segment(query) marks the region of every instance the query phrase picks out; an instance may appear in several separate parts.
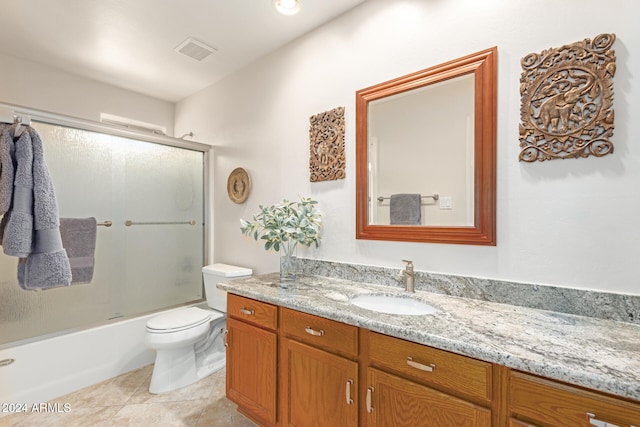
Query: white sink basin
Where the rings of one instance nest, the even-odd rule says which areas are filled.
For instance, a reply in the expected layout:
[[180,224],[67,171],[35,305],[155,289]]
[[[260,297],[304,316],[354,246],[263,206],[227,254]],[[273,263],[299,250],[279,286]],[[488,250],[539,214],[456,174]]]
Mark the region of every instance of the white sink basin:
[[354,297],[350,301],[352,304],[365,309],[388,314],[409,315],[421,315],[432,314],[438,311],[436,308],[428,304],[408,296],[374,295],[362,295]]

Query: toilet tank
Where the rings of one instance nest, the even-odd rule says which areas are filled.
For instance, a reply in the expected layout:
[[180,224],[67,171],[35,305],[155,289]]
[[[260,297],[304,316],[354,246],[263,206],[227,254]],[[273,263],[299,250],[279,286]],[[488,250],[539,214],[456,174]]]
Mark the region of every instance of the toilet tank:
[[219,263],[205,266],[202,269],[205,288],[205,292],[208,306],[216,310],[223,312],[227,312],[227,293],[217,288],[216,284],[220,282],[224,282],[236,279],[248,277],[252,275],[252,269]]

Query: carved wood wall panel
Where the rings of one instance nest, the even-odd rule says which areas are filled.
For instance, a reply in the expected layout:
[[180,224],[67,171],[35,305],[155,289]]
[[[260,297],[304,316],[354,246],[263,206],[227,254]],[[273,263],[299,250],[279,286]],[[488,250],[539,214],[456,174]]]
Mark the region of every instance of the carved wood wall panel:
[[329,111],[323,112],[310,117],[310,127],[309,131],[310,141],[310,182],[345,179],[345,132],[344,107],[338,107]]
[[526,55],[521,61],[523,70],[520,81],[521,106],[520,141],[520,161],[528,162],[594,156],[600,157],[613,152],[614,147],[609,139],[614,133],[613,78],[616,69],[615,52],[611,48],[615,40],[615,34],[600,34],[592,40],[588,39],[560,47]]

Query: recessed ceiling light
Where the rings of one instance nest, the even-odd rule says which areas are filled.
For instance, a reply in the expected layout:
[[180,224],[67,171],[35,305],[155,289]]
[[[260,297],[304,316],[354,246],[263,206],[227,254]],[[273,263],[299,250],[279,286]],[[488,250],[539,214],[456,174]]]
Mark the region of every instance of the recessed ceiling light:
[[299,0],[273,0],[273,4],[277,11],[285,15],[292,15],[297,14],[300,10],[300,5]]

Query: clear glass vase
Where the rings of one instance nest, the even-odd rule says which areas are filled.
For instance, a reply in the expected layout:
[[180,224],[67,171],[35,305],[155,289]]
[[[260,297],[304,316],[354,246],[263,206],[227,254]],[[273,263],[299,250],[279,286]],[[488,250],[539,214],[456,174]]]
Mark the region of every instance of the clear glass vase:
[[297,243],[296,241],[289,241],[281,243],[280,254],[280,282],[296,282],[298,271],[298,262],[296,253]]

